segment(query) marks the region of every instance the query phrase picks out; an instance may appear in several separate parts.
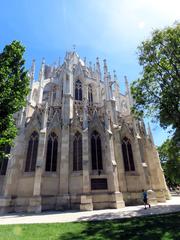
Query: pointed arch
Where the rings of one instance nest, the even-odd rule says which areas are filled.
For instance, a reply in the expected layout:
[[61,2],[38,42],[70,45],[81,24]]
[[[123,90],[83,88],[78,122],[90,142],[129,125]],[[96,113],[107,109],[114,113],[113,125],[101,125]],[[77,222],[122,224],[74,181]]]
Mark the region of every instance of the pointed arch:
[[80,100],[81,102],[82,98],[82,84],[80,80],[78,80],[80,79],[76,80],[75,85],[75,100]]
[[91,105],[93,102],[93,93],[92,86],[90,83],[88,86],[88,100]]
[[35,171],[37,156],[38,144],[39,140],[39,136],[37,132],[35,130],[31,135],[29,140],[27,153],[26,160],[25,172],[31,172]]
[[122,141],[122,149],[124,164],[125,171],[135,171],[135,167],[134,162],[132,149],[130,140],[126,137],[124,137]]
[[48,137],[47,151],[46,156],[46,166],[45,170],[49,172],[55,172],[57,167],[57,159],[58,143],[58,136],[53,132],[51,132]]
[[75,136],[74,134],[73,147],[73,171],[78,171],[82,170],[82,134],[80,132],[76,132]]
[[92,135],[91,136],[91,151],[92,165],[92,169],[95,170],[101,170],[103,169],[102,158],[102,153],[101,138],[98,132],[97,131],[93,131]]

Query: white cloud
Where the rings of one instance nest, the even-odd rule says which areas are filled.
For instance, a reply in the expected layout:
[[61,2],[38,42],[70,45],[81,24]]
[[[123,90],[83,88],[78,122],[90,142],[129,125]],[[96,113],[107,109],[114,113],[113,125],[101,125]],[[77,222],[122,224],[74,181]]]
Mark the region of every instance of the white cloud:
[[144,21],[140,21],[138,24],[138,28],[143,29],[145,26],[145,22]]

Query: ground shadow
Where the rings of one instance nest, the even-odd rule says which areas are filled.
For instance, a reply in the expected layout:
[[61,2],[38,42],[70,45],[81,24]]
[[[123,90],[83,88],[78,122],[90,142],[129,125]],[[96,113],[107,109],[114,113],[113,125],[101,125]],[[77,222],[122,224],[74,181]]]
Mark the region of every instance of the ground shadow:
[[117,240],[124,239],[133,240],[142,240],[140,239],[152,240],[169,239],[176,240],[180,239],[179,224],[180,216],[180,212],[178,213],[173,213],[158,215],[138,217],[131,218],[125,219],[113,220],[97,221],[93,221],[85,222],[84,230],[78,233],[79,234],[75,233],[69,232],[59,236],[58,240],[62,239],[65,240],[84,240],[82,239],[91,240],[103,240],[101,239],[108,240],[112,240],[110,239]]

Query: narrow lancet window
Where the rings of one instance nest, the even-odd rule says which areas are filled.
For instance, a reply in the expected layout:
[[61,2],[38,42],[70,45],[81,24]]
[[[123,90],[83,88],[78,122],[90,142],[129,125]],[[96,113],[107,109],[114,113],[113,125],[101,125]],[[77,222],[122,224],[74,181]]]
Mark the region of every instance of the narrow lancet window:
[[37,155],[38,145],[39,137],[37,132],[35,130],[30,137],[28,147],[27,153],[26,160],[25,172],[31,172],[35,171]]
[[135,167],[134,162],[132,149],[131,144],[129,139],[125,137],[122,142],[122,149],[124,164],[125,171],[135,171]]
[[88,100],[91,105],[93,102],[93,92],[92,94],[93,90],[92,92],[92,87],[90,84],[88,87]]
[[80,80],[77,80],[75,84],[75,100],[82,100],[82,84]]
[[82,134],[78,132],[77,132],[74,137],[73,144],[73,171],[78,171],[82,170]]
[[47,151],[46,158],[46,171],[51,172],[55,172],[57,167],[57,159],[58,143],[58,138],[57,136],[53,131],[48,137]]
[[91,149],[92,165],[92,169],[95,170],[101,170],[103,169],[102,158],[102,154],[101,139],[99,133],[96,131],[95,130],[92,134],[91,139]]

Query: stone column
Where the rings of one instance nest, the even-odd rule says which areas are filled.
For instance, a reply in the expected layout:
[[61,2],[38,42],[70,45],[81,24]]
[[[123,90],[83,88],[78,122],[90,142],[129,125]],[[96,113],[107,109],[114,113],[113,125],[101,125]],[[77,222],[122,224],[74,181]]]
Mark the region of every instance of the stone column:
[[69,126],[63,126],[62,129],[62,134],[61,149],[61,153],[60,172],[60,181],[59,196],[57,197],[57,201],[56,208],[59,209],[68,209],[70,206],[69,187]]
[[81,199],[80,210],[93,210],[92,197],[90,194],[90,185],[89,166],[89,147],[88,136],[89,138],[88,129],[88,120],[87,116],[88,112],[87,107],[87,99],[86,99],[84,104],[83,115],[83,132],[82,137],[83,155],[82,159],[83,163],[83,174],[82,178],[83,182],[83,194],[81,195]]
[[83,130],[82,138],[83,152],[83,174],[82,178],[83,184],[83,193],[81,196],[80,210],[93,210],[92,197],[90,194],[90,184],[89,167],[89,153],[88,136],[88,128],[87,128]]
[[114,140],[115,148],[115,158],[117,163],[118,177],[119,183],[119,187],[121,192],[128,192],[128,190],[127,186],[125,173],[123,161],[122,149],[121,144],[120,133],[120,129],[118,130],[115,129],[114,131],[115,141]]
[[42,129],[39,134],[39,138],[38,149],[36,165],[34,181],[33,197],[29,199],[28,213],[29,212],[37,212],[35,213],[41,212],[42,208],[41,189],[42,178],[43,168],[43,161],[45,161],[46,157],[45,149],[46,139],[46,129]]
[[70,129],[69,124],[71,119],[73,115],[73,102],[72,98],[70,94],[64,94],[63,98],[62,115],[62,132],[61,149],[61,153],[60,172],[60,182],[59,195],[57,198],[56,208],[59,209],[66,208],[64,209],[70,208],[70,204],[69,187],[69,160],[70,156],[69,152],[70,134]]
[[114,149],[113,137],[110,132],[106,132],[107,150],[106,152],[107,156],[107,162],[106,167],[108,179],[108,188],[111,193],[109,196],[110,206],[110,207],[115,208],[120,208],[125,206],[124,203],[122,194],[119,190],[118,176],[117,169],[117,165],[115,160]]
[[8,212],[11,211],[11,212],[15,210],[15,199],[17,196],[17,192],[19,179],[21,172],[21,168],[24,158],[23,160],[25,145],[24,136],[23,131],[19,133],[14,142],[15,142],[15,146],[11,148],[11,154],[8,163],[8,165],[3,188],[3,196],[0,197],[0,213]]
[[118,174],[117,169],[117,164],[115,158],[114,143],[113,139],[113,135],[111,127],[112,124],[110,123],[116,123],[115,104],[114,100],[108,100],[110,101],[106,101],[106,115],[109,117],[106,117],[106,132],[107,152],[106,150],[107,158],[107,162],[106,167],[108,179],[108,189],[110,189],[112,193],[110,196],[110,207],[115,208],[125,207],[122,194],[119,190]]

